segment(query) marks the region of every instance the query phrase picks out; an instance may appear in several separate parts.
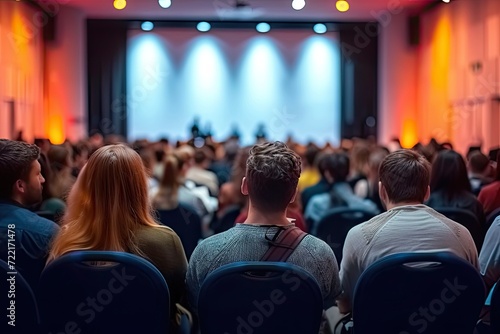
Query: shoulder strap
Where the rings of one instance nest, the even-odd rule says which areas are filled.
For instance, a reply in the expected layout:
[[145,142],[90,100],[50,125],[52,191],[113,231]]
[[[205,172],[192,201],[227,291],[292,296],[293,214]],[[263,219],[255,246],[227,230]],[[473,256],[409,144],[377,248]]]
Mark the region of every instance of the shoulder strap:
[[270,241],[270,247],[261,259],[262,261],[285,262],[299,244],[307,234],[299,228],[294,226],[286,229],[280,233],[275,241]]

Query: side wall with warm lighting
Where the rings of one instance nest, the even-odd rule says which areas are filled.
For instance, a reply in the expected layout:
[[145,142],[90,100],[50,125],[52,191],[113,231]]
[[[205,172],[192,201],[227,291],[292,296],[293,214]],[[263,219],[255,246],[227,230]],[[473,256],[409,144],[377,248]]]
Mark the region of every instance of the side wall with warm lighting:
[[43,112],[43,35],[42,27],[44,22],[39,17],[40,12],[26,4],[13,1],[0,1],[0,138],[17,138],[17,132],[22,130],[23,138],[30,141],[36,136],[45,136]]
[[66,137],[73,142],[87,136],[86,125],[86,50],[85,16],[80,10],[70,7],[60,7],[55,17],[56,22],[54,39],[46,43],[45,95],[45,114],[48,120],[47,131],[49,137],[53,143],[62,143]]
[[381,27],[379,50],[380,59],[379,66],[379,83],[380,87],[379,104],[379,138],[382,143],[387,143],[393,138],[400,138],[403,147],[411,147],[418,141],[417,126],[418,93],[416,88],[418,64],[417,60],[418,54],[416,47],[410,45],[407,41],[407,12],[402,12],[395,14],[386,11],[385,19],[380,21]]
[[408,12],[391,16],[391,22],[384,27],[380,36],[380,74],[380,101],[379,130],[381,141],[386,144],[392,136],[399,137],[407,148],[420,141],[426,143],[433,137],[440,141],[451,141],[459,152],[465,153],[468,146],[482,144],[485,153],[492,146],[500,145],[500,103],[498,99],[500,92],[500,2],[496,0],[485,0],[480,2],[470,1],[453,1],[448,4],[441,4],[420,16],[420,43],[410,47],[408,39]]

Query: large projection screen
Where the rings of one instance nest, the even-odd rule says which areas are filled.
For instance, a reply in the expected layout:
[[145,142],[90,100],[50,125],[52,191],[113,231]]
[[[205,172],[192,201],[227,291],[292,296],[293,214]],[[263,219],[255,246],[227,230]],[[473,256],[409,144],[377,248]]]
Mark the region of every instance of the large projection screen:
[[299,143],[314,142],[318,144],[329,142],[335,145],[340,141],[340,51],[338,33],[315,34],[312,30],[300,29],[274,29],[263,35],[252,29],[213,29],[207,33],[202,33],[193,28],[158,28],[149,33],[134,29],[129,32],[127,52],[127,81],[128,137],[132,140],[144,138],[154,140],[165,137],[173,141],[189,139],[194,120],[198,120],[201,132],[210,130],[215,140],[221,141],[237,131],[243,144],[253,144],[259,127],[263,125],[268,139],[284,141],[290,136]]

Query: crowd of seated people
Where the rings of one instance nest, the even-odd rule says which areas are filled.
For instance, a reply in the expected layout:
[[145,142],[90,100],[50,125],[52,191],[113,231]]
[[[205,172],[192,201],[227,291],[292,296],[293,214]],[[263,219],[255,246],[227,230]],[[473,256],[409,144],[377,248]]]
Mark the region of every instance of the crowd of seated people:
[[[35,145],[5,140],[0,141],[0,214],[0,229],[5,230],[14,220],[29,240],[19,242],[29,254],[26,261],[34,261],[33,270],[23,272],[34,286],[45,264],[71,251],[84,249],[125,251],[145,257],[158,267],[169,285],[173,305],[171,317],[172,327],[176,327],[176,312],[196,311],[196,296],[204,278],[221,264],[244,259],[257,260],[268,243],[259,244],[262,226],[275,226],[278,234],[282,227],[295,226],[311,235],[303,241],[304,252],[311,246],[307,263],[298,254],[289,258],[317,276],[327,305],[331,306],[337,297],[341,312],[349,312],[357,277],[374,261],[395,251],[450,249],[480,270],[489,289],[500,277],[500,221],[487,225],[488,218],[500,207],[500,154],[493,159],[477,150],[464,157],[447,144],[416,145],[412,150],[400,150],[400,146],[386,148],[365,140],[354,140],[338,147],[292,143],[240,147],[237,137],[218,143],[207,137],[202,147],[191,142],[171,144],[166,138],[156,142],[141,140],[129,143],[117,136],[104,137],[95,132],[88,140],[54,146],[47,140],[37,140]],[[340,270],[328,244],[314,237],[319,221],[333,208],[348,208],[371,212],[375,218],[352,229],[347,238]],[[202,221],[199,247],[187,257],[180,238],[167,222],[161,222],[153,210],[172,210],[184,205]],[[479,254],[466,228],[436,212],[432,208],[464,209],[476,217],[486,238]],[[404,239],[403,224],[413,231],[411,243]],[[272,180],[281,173],[293,175],[293,180]],[[226,222],[231,211],[230,224],[221,229],[221,221]],[[4,248],[7,241],[2,233],[0,246]],[[276,167],[270,172],[266,163]],[[284,194],[286,186],[294,189]],[[364,237],[369,229],[370,241]],[[279,201],[281,195],[284,202],[276,206]]]

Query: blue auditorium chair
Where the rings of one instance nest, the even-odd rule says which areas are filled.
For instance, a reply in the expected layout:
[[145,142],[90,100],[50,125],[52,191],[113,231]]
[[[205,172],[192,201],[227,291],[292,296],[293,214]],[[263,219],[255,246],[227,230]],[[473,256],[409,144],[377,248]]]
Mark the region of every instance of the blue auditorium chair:
[[170,295],[166,281],[157,268],[147,260],[130,253],[106,251],[76,251],[64,255],[50,263],[42,273],[38,298],[42,328],[45,333],[90,333],[94,334],[121,333],[131,333],[166,334],[169,330]]
[[339,268],[343,255],[343,248],[347,234],[351,228],[359,224],[367,221],[374,217],[373,213],[364,210],[345,207],[338,208],[334,208],[326,212],[324,216],[318,222],[312,234],[324,241],[331,247],[336,257]]
[[354,334],[376,333],[395,334],[414,333],[437,334],[449,333],[458,334],[472,334],[476,324],[485,299],[485,287],[479,272],[469,263],[453,254],[446,252],[434,253],[402,253],[390,255],[381,259],[370,266],[361,276],[355,288],[353,304]]
[[480,224],[478,219],[471,211],[459,208],[449,207],[435,207],[434,209],[448,218],[460,224],[468,229],[476,245],[477,250],[479,254],[482,247],[484,240],[486,232],[486,228]]
[[222,266],[207,276],[201,287],[198,303],[198,311],[201,333],[206,334],[237,333],[270,334],[288,334],[292,333],[309,334],[317,334],[321,323],[323,307],[322,296],[317,281],[307,272],[298,266],[284,262],[255,262],[236,262]]
[[198,243],[202,238],[202,223],[200,218],[194,209],[189,206],[180,203],[177,208],[170,210],[157,210],[159,221],[164,225],[173,229],[179,237],[181,241],[188,260]]
[[6,262],[0,259],[0,266],[2,274],[2,278],[0,282],[0,287],[2,295],[0,305],[1,309],[4,314],[2,318],[2,323],[0,327],[0,332],[5,334],[24,333],[38,333],[39,329],[39,316],[37,304],[35,296],[30,286],[20,273],[18,273],[14,266],[10,267]]

